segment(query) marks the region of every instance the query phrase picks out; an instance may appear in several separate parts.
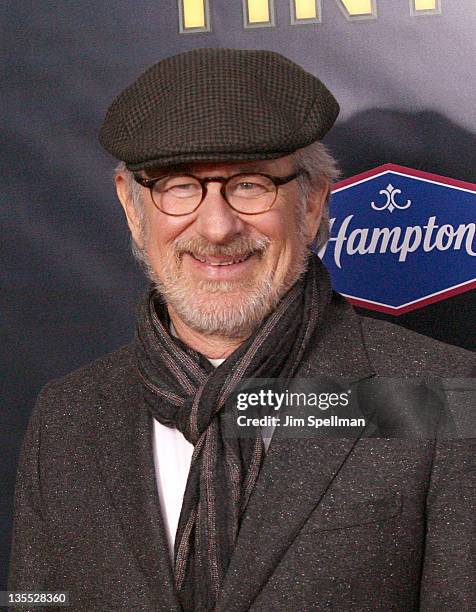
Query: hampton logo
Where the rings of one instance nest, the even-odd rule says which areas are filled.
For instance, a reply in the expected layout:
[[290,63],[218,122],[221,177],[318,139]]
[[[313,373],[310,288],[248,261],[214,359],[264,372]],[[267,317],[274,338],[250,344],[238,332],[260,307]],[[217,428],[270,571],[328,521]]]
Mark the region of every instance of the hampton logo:
[[476,287],[475,269],[476,261],[476,185],[391,164],[387,164],[336,184],[333,190],[330,215],[331,235],[329,242],[319,253],[331,274],[334,287],[355,304],[370,309],[397,315],[414,310]]

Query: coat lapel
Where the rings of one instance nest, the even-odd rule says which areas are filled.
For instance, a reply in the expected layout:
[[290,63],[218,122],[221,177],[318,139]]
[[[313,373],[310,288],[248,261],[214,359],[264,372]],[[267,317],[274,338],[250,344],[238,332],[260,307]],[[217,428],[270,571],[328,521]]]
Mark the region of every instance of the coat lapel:
[[[243,519],[234,553],[225,579],[221,595],[216,608],[217,612],[235,612],[248,610],[310,515],[319,503],[335,478],[364,429],[355,427],[343,438],[320,436],[292,439],[283,437],[282,430],[276,430]],[[339,300],[337,304],[333,304],[314,345],[312,354],[303,364],[299,377],[314,378],[320,376],[343,379],[348,386],[373,375],[362,339],[359,321],[349,306]],[[363,416],[358,410],[349,416]]]
[[175,592],[169,550],[156,485],[153,461],[152,440],[152,419],[147,410],[136,408],[141,405],[136,381],[131,378],[121,390],[104,399],[97,410],[102,413],[98,419],[95,440],[99,469],[105,485],[109,491],[127,541],[149,583],[157,605],[155,609],[159,612],[178,612],[180,608]]

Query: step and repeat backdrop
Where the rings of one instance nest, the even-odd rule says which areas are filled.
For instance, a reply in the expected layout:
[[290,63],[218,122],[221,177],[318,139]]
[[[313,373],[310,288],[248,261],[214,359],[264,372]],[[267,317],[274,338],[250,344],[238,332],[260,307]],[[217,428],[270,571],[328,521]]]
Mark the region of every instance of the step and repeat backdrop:
[[474,349],[476,164],[475,56],[476,4],[474,0],[116,0],[110,2],[58,0],[4,0],[0,8],[3,41],[2,180],[1,354],[2,358],[1,463],[1,589],[6,579],[15,470],[21,440],[38,390],[46,383],[129,341],[133,333],[136,302],[146,282],[131,257],[127,227],[112,187],[113,161],[98,145],[97,132],[111,99],[150,65],[167,56],[198,47],[262,48],[281,52],[323,80],[339,100],[342,112],[326,142],[342,168],[341,180],[334,186],[330,215],[332,237],[320,253],[330,271],[335,287],[367,315],[386,319],[449,343]]

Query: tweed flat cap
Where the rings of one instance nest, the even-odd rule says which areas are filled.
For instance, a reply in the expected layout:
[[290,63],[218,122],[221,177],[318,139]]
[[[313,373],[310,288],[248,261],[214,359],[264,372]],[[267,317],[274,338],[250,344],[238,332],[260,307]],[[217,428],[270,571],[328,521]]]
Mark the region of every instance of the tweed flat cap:
[[286,155],[319,139],[333,126],[339,112],[339,105],[331,93],[320,80],[280,54],[264,50],[244,50],[217,48],[202,48],[183,53],[163,60],[149,68],[114,100],[108,111],[100,132],[100,142],[109,153],[126,163],[129,169],[134,170],[156,166],[203,161],[230,161],[277,158]]

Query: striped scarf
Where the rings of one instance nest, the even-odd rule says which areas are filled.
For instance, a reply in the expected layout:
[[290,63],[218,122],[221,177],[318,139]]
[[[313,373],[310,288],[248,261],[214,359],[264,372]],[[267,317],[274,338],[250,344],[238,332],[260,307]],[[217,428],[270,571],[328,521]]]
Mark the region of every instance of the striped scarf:
[[144,399],[154,418],[163,424],[176,428],[194,445],[194,449],[175,541],[175,584],[184,612],[213,610],[232,556],[243,514],[256,482],[264,456],[264,445],[258,428],[254,439],[224,436],[227,400],[240,381],[247,378],[290,378],[295,375],[320,317],[331,297],[330,285],[327,273],[317,256],[310,254],[306,273],[286,294],[275,309],[255,332],[216,369],[203,356],[169,334],[167,310],[159,294],[151,290],[140,305],[135,346],[139,373],[143,383]]

